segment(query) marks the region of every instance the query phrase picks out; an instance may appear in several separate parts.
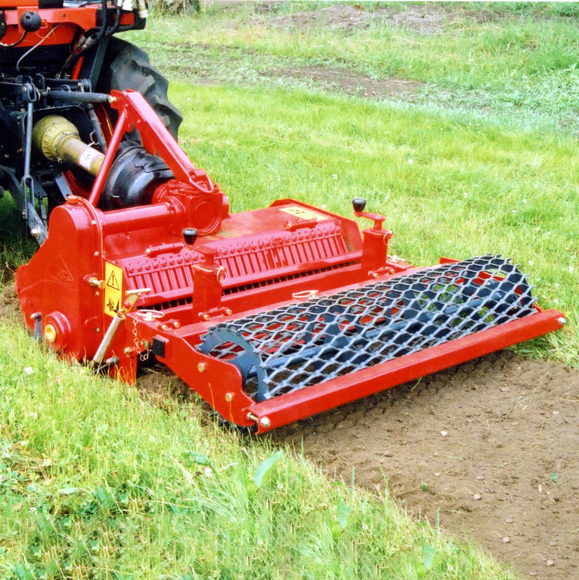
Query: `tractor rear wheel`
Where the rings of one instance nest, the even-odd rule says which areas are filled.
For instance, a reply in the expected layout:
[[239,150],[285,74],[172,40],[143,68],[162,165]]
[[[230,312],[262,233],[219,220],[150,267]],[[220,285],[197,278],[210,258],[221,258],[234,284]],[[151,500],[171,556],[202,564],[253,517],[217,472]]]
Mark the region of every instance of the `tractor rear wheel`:
[[183,118],[179,110],[171,104],[167,96],[168,82],[158,69],[152,66],[146,53],[134,45],[118,38],[111,38],[108,45],[101,76],[97,88],[101,92],[108,93],[112,90],[135,90],[141,93],[156,112],[165,126],[176,139],[179,127]]

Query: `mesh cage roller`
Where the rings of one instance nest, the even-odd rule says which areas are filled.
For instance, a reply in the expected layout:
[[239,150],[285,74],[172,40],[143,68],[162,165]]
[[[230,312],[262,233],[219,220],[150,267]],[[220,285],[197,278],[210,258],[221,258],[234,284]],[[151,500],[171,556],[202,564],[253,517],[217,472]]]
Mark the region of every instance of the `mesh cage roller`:
[[245,392],[258,402],[314,385],[453,340],[473,334],[535,313],[533,290],[516,265],[498,255],[487,255],[397,276],[384,281],[291,305],[217,325],[204,334],[198,349],[204,353],[237,366],[241,373]]

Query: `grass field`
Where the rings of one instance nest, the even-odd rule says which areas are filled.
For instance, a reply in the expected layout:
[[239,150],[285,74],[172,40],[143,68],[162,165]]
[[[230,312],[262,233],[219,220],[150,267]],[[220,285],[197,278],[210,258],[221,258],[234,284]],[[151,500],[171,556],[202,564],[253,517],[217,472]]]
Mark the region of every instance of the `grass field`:
[[[187,153],[217,181],[230,198],[233,211],[259,207],[288,195],[348,215],[352,196],[367,197],[369,209],[386,213],[396,236],[392,251],[420,265],[432,264],[442,255],[460,258],[493,251],[512,257],[531,278],[542,306],[563,309],[570,323],[564,331],[519,347],[526,354],[578,365],[579,153],[576,106],[579,89],[577,16],[568,5],[479,5],[443,9],[447,16],[428,32],[371,19],[367,28],[292,25],[293,14],[307,9],[324,14],[325,3],[289,4],[262,15],[246,4],[233,9],[208,8],[199,15],[151,19],[148,30],[125,36],[150,51],[153,62],[171,76],[171,98],[184,114],[180,140]],[[138,398],[135,390],[91,376],[84,368],[64,366],[39,348],[12,318],[0,321],[0,577],[10,579],[270,578],[505,579],[515,577],[474,548],[458,544],[428,525],[412,521],[387,499],[325,479],[306,459],[273,449],[266,439],[247,439],[218,427],[197,404],[168,401],[160,408]],[[315,66],[344,68],[378,80],[392,76],[424,83],[418,94],[381,101],[341,95],[336,88],[272,72],[281,68]],[[11,229],[17,220],[8,197],[1,201],[3,283],[9,282],[10,271],[30,255],[30,245],[16,241]],[[374,2],[364,7],[369,12],[403,9]]]

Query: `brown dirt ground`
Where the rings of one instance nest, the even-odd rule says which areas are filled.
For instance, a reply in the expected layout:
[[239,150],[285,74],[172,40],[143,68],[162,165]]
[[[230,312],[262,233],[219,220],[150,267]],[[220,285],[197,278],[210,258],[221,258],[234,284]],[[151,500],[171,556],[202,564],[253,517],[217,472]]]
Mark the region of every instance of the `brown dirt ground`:
[[20,320],[21,318],[17,295],[13,282],[8,282],[0,292],[0,318],[14,320]]
[[375,80],[365,75],[349,69],[319,66],[309,66],[305,67],[290,67],[271,71],[267,76],[288,77],[312,81],[320,84],[323,88],[337,90],[342,94],[356,95],[371,99],[380,99],[385,97],[402,96],[407,97],[417,93],[426,85],[420,82],[406,79],[392,78],[380,80]]
[[322,9],[271,16],[279,2],[264,2],[256,4],[256,12],[262,15],[255,18],[249,23],[282,29],[325,29],[340,30],[346,33],[368,28],[374,24],[381,24],[392,27],[402,27],[422,35],[432,34],[442,30],[447,26],[470,20],[480,21],[492,19],[494,14],[493,10],[484,10],[470,11],[466,2],[457,9],[441,2],[430,2],[421,4],[401,3],[396,6],[383,6],[370,10],[361,3],[355,5],[336,3]]
[[356,484],[373,490],[389,486],[391,495],[413,514],[440,526],[456,536],[474,541],[523,574],[542,579],[579,579],[579,461],[577,455],[579,444],[579,371],[545,361],[531,360],[507,351],[503,351],[278,430],[273,435],[274,441],[292,444],[321,466],[328,474],[351,483],[353,469]]

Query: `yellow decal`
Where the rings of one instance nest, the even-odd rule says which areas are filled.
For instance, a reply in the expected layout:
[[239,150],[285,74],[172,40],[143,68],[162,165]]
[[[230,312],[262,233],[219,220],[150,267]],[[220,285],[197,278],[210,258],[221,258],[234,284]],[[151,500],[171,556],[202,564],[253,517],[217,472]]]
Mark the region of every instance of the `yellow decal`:
[[315,220],[320,221],[329,219],[329,217],[298,206],[292,206],[284,208],[280,208],[283,212],[287,213],[304,220]]
[[108,262],[105,262],[105,281],[104,304],[104,312],[113,318],[122,306],[122,269]]

